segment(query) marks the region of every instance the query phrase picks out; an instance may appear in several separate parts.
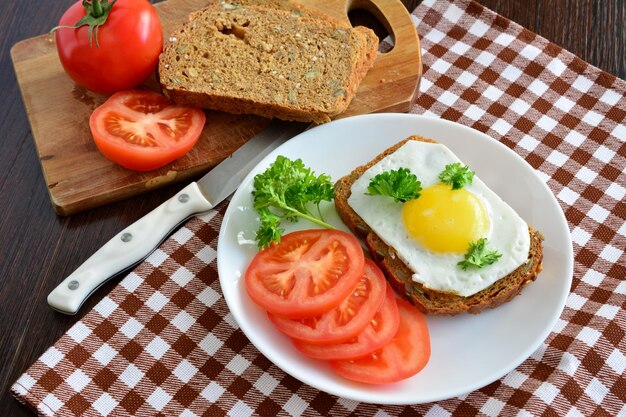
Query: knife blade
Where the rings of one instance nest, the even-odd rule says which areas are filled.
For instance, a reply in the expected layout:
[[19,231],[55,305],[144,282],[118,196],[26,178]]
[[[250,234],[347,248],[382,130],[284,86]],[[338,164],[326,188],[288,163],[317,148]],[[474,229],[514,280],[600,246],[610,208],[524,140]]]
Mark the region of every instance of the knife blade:
[[65,314],[75,315],[90,295],[111,278],[137,264],[153,252],[171,232],[192,216],[210,210],[234,192],[248,174],[263,158],[280,145],[307,128],[309,123],[286,122],[275,119],[265,128],[199,180],[188,185],[168,200],[114,236],[58,285],[47,297],[47,301],[51,308]]

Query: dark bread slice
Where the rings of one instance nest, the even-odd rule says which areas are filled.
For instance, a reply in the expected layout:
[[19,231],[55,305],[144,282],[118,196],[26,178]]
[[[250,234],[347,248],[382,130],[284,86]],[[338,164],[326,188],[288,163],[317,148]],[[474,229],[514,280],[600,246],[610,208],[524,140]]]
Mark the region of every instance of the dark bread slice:
[[487,288],[471,296],[466,297],[451,293],[434,290],[412,280],[413,272],[396,255],[394,248],[388,246],[373,232],[367,224],[348,204],[352,185],[365,171],[388,155],[394,152],[409,140],[413,140],[436,143],[435,141],[419,136],[411,136],[386,150],[368,163],[357,168],[346,176],[338,180],[335,185],[335,205],[338,213],[344,222],[357,237],[365,241],[373,259],[381,268],[394,289],[410,301],[423,313],[437,315],[454,315],[465,312],[476,314],[486,309],[496,307],[508,301],[521,292],[524,286],[535,280],[542,268],[543,253],[542,248],[543,235],[529,226],[530,246],[528,261],[506,276],[500,279]]
[[244,6],[259,6],[270,9],[276,9],[288,11],[294,15],[307,18],[312,18],[321,20],[331,22],[339,28],[343,27],[348,30],[354,30],[359,33],[365,38],[365,42],[361,50],[361,58],[355,69],[355,77],[360,80],[363,80],[369,70],[374,65],[378,50],[379,44],[379,39],[375,32],[369,28],[364,26],[358,26],[352,27],[350,23],[342,21],[330,16],[318,9],[305,6],[296,0],[238,0],[230,3],[235,3]]
[[346,110],[365,74],[373,64],[379,40],[370,29],[362,27],[354,28],[331,18],[322,18],[322,13],[311,13],[307,16],[291,11],[253,5],[237,6],[227,3],[210,5],[190,15],[187,22],[169,38],[169,42],[160,57],[158,72],[164,94],[177,103],[241,114],[254,114],[288,120],[324,122]]

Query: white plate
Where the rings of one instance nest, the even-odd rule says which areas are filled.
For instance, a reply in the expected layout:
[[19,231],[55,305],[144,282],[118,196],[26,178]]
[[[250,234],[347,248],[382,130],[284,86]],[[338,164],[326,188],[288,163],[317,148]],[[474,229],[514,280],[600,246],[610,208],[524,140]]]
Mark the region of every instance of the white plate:
[[[264,159],[248,176],[234,195],[226,213],[219,236],[217,257],[220,282],[227,303],[237,323],[250,340],[265,356],[290,375],[318,389],[338,396],[363,402],[383,404],[415,404],[451,398],[480,388],[502,377],[530,356],[547,337],[561,313],[570,287],[573,271],[573,254],[569,231],[565,218],[553,194],[531,166],[503,144],[475,130],[449,121],[406,114],[375,114],[348,118],[322,125],[303,133],[289,141]],[[267,168],[279,154],[293,159],[300,158],[317,173],[328,173],[334,181],[366,162],[385,149],[414,133],[432,138],[447,146],[531,225],[545,235],[543,270],[536,281],[525,288],[520,295],[504,305],[477,315],[464,315],[453,317],[427,317],[431,338],[431,358],[426,367],[414,377],[395,384],[377,386],[351,382],[335,375],[324,362],[309,359],[296,351],[287,338],[273,327],[262,310],[253,303],[246,293],[243,274],[249,262],[257,251],[254,236],[258,223],[252,204],[251,194],[253,177]],[[345,230],[331,204],[327,204],[325,219]],[[311,228],[311,224],[301,220],[288,230]]]

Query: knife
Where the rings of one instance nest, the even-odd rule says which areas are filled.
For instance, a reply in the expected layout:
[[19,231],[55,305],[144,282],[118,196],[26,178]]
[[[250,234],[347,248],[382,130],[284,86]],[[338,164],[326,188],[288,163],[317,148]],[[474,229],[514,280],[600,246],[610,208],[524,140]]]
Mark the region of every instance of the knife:
[[234,192],[251,170],[268,154],[282,144],[308,127],[308,123],[287,122],[274,119],[265,129],[251,139],[199,180],[188,185],[168,200],[117,234],[90,257],[62,282],[48,295],[47,302],[55,310],[61,313],[73,315],[78,311],[87,298],[103,284],[116,275],[132,267],[144,259],[158,247],[172,231],[187,219],[197,214],[210,210]]

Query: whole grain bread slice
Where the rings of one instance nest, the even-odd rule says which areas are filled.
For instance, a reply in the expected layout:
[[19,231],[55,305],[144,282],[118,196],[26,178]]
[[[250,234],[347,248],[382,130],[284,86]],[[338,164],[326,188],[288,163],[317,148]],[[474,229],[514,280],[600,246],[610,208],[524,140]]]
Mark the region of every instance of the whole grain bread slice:
[[268,9],[277,9],[286,11],[297,17],[302,17],[318,19],[331,23],[338,28],[353,29],[361,33],[366,38],[366,44],[362,51],[362,57],[361,66],[358,70],[363,71],[363,77],[374,63],[379,43],[379,39],[372,29],[362,26],[352,27],[350,23],[332,17],[319,9],[305,6],[297,1],[289,0],[231,0],[227,2],[222,2],[222,4],[228,3],[236,7],[259,6]]
[[255,5],[237,5],[223,3],[212,5],[190,15],[187,22],[175,33],[161,55],[159,63],[159,78],[164,94],[177,103],[241,114],[254,114],[288,120],[324,122],[345,111],[353,97],[359,84],[375,60],[378,43],[376,35],[369,29],[362,27],[352,28],[319,12],[310,12],[302,7],[282,10]]
[[530,248],[527,261],[510,274],[500,279],[487,288],[471,296],[465,297],[455,294],[434,290],[412,280],[413,271],[396,256],[395,250],[380,239],[367,224],[348,204],[352,185],[363,173],[386,156],[392,153],[409,140],[436,142],[420,136],[411,136],[386,150],[368,163],[357,168],[349,174],[338,180],[335,185],[335,205],[338,213],[344,222],[356,236],[365,242],[372,258],[382,269],[393,288],[411,302],[423,313],[435,315],[454,315],[465,312],[475,314],[487,309],[496,307],[510,300],[522,291],[524,286],[535,280],[542,268],[543,251],[542,247],[543,235],[529,226]]

